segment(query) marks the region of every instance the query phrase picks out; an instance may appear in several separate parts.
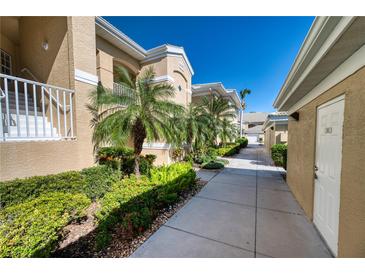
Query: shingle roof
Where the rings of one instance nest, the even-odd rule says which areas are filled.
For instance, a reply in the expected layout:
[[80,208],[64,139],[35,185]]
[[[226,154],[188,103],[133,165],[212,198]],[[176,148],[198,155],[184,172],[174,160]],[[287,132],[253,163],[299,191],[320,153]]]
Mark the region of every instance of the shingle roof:
[[243,122],[250,123],[255,123],[260,122],[264,123],[269,113],[265,112],[254,112],[250,113],[244,113],[243,116]]

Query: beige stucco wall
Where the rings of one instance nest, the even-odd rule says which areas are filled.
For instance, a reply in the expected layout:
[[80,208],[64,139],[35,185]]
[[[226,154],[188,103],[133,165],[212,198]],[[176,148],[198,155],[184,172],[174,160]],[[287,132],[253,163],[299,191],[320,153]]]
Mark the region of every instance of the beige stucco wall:
[[[50,60],[43,61],[42,58],[49,58],[42,53],[32,55],[28,53],[25,53],[27,64],[32,65],[37,72],[48,79],[54,84],[65,86],[68,82],[71,89],[75,90],[74,102],[75,116],[74,124],[76,125],[75,132],[77,136],[76,140],[62,141],[5,142],[0,144],[0,180],[6,180],[18,177],[26,177],[36,175],[42,175],[56,173],[68,170],[77,170],[94,165],[93,148],[91,141],[91,130],[89,123],[91,117],[85,106],[88,101],[88,95],[94,86],[74,80],[74,72],[75,68],[82,70],[95,75],[96,71],[95,23],[93,17],[76,17],[62,18],[60,17],[53,20],[38,18],[28,18],[24,19],[29,24],[35,24],[37,28],[30,26],[25,27],[35,32],[40,42],[43,36],[40,34],[49,33],[50,50],[53,51],[53,47],[57,48],[62,52],[56,52],[52,53],[54,64],[50,64]],[[60,38],[52,38],[52,25],[54,21],[55,29],[58,30],[66,24],[67,29],[66,33],[60,32]],[[51,43],[51,41],[59,41],[58,45]],[[38,58],[40,68],[36,66]],[[51,73],[47,73],[47,69],[51,68]],[[47,22],[50,24],[41,24],[41,22]],[[62,70],[63,74],[59,74]]]
[[157,157],[154,163],[154,165],[159,166],[159,165],[168,164],[172,161],[170,156],[171,154],[171,149],[150,149],[144,148],[141,154],[143,155],[150,154],[156,155]]
[[296,197],[310,219],[313,219],[314,179],[313,169],[315,158],[316,110],[318,106],[342,94],[345,94],[345,106],[343,130],[341,186],[340,197],[339,242],[338,257],[365,257],[365,163],[365,113],[364,109],[365,103],[365,68],[363,68],[352,75],[306,105],[299,110],[299,121],[289,121],[287,182]]
[[271,148],[275,143],[275,130],[270,127],[266,129],[264,135],[264,144],[266,149],[270,154],[271,152]]
[[[69,88],[71,84],[70,73],[69,38],[67,34],[67,30],[68,26],[66,17],[21,17],[19,20],[19,34],[20,64],[21,68],[27,68],[36,76],[39,81],[62,87]],[[48,50],[44,50],[42,46],[44,42],[48,42]],[[21,77],[31,78],[26,74]]]

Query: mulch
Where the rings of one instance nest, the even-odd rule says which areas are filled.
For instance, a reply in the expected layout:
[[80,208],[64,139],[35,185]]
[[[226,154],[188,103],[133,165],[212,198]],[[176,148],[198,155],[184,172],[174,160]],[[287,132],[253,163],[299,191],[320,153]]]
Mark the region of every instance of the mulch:
[[96,227],[94,218],[94,214],[100,205],[94,203],[87,209],[87,218],[79,223],[71,224],[65,227],[63,233],[63,239],[56,250],[53,252],[52,257],[75,258],[119,258],[128,257],[170,218],[173,215],[189,201],[194,196],[198,193],[207,182],[208,181],[199,180],[194,188],[181,194],[180,199],[177,203],[167,208],[160,210],[156,218],[153,222],[150,228],[149,228],[137,236],[134,236],[129,233],[121,226],[117,226],[113,231],[111,235],[112,239],[109,245],[102,250],[97,250],[96,245]]

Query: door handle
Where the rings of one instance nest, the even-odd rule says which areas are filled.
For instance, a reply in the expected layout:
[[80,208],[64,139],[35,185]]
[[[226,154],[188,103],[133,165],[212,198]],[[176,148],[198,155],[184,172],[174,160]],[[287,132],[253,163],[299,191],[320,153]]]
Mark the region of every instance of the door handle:
[[315,165],[314,166],[314,179],[318,179],[318,177],[316,172],[318,171],[318,167]]

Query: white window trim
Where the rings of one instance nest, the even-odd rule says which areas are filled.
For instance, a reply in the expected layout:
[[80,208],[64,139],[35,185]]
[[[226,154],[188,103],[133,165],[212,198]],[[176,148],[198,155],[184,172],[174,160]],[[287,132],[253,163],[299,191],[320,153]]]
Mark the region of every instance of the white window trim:
[[79,69],[75,69],[75,80],[77,80],[81,82],[87,83],[92,85],[97,86],[98,82],[98,76],[84,71]]
[[[12,60],[12,56],[4,50],[2,49],[0,49],[0,56],[2,52],[5,56],[9,57],[10,67],[8,68],[10,72],[9,71],[9,75],[12,75],[12,66],[13,68]],[[1,55],[0,58],[0,65],[2,69],[3,64],[1,62]],[[4,63],[4,67],[7,68],[5,65]]]

